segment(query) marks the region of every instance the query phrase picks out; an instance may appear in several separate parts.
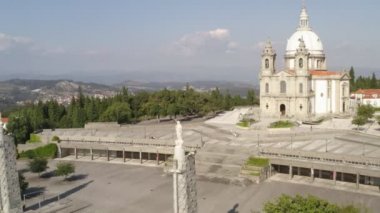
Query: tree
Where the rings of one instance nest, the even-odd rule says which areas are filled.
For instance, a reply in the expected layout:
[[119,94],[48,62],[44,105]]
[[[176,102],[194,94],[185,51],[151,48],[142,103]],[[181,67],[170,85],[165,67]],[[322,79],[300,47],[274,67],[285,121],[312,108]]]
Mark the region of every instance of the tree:
[[30,171],[34,173],[38,173],[39,175],[39,177],[41,173],[45,171],[48,167],[47,165],[48,161],[46,159],[42,158],[37,158],[33,159],[33,160],[29,162],[29,167]]
[[351,91],[355,91],[356,90],[355,79],[355,72],[353,67],[351,66],[349,73],[350,77],[350,89]]
[[256,98],[255,91],[253,89],[249,89],[247,93],[247,104],[249,105],[253,105],[257,104],[257,100]]
[[335,204],[332,204],[325,200],[312,196],[304,197],[297,195],[293,197],[286,195],[281,195],[276,201],[272,202],[267,202],[264,206],[264,212],[269,213],[273,213],[296,212],[311,212],[336,213],[340,213],[347,212],[348,209],[352,213],[360,213],[360,209],[357,208],[351,205],[347,206],[343,206],[341,207]]
[[101,119],[105,121],[116,121],[119,123],[125,123],[129,121],[131,116],[131,110],[128,103],[120,102],[116,102],[109,106],[106,111],[102,114]]
[[375,73],[372,73],[372,76],[370,82],[370,88],[372,89],[376,89],[377,87],[377,81]]
[[58,176],[64,176],[65,181],[66,180],[68,175],[75,172],[75,168],[74,164],[71,163],[61,162],[57,164],[55,174]]
[[21,194],[23,194],[28,187],[29,185],[29,183],[25,181],[25,179],[24,175],[20,172],[18,174],[19,179],[19,183],[20,189]]
[[361,116],[355,116],[352,121],[352,124],[357,125],[357,129],[359,129],[359,126],[362,126],[368,122],[368,118]]
[[368,119],[373,117],[373,116],[375,112],[375,108],[370,105],[360,105],[357,110],[357,116],[364,117]]

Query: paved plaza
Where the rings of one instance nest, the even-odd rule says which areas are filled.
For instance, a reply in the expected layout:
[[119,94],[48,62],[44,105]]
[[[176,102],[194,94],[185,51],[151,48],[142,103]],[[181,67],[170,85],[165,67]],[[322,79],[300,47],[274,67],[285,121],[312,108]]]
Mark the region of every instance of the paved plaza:
[[[30,187],[36,189],[43,189],[46,198],[67,192],[65,197],[58,202],[43,207],[43,212],[61,212],[106,213],[132,212],[136,213],[157,212],[172,212],[172,176],[165,176],[160,168],[111,164],[106,163],[74,162],[76,166],[75,180],[64,182],[61,177],[53,177],[41,179],[37,178],[36,174],[26,173],[27,179],[30,183]],[[265,201],[272,200],[283,193],[292,195],[299,194],[305,195],[310,194],[341,204],[349,204],[353,203],[365,206],[375,211],[380,208],[380,196],[365,195],[346,191],[341,191],[325,188],[310,186],[302,184],[295,184],[272,180],[259,185],[251,185],[247,187],[242,187],[234,185],[228,185],[206,181],[197,182],[199,213],[226,212],[232,212],[233,207],[237,205],[236,212],[260,211]],[[27,200],[27,207],[37,203],[41,196]],[[54,169],[55,160],[50,165],[50,170]],[[26,164],[18,166],[22,167]]]

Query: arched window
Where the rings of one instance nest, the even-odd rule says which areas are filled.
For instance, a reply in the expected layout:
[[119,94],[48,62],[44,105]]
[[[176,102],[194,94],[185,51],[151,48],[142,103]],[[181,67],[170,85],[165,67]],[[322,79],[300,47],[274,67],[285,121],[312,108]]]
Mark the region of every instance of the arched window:
[[269,67],[269,59],[265,59],[265,68],[268,69]]
[[286,82],[285,81],[281,81],[280,84],[280,93],[286,93]]
[[299,86],[299,93],[302,94],[303,92],[303,83],[300,83]]
[[303,59],[301,57],[299,60],[299,68],[303,68]]
[[265,93],[269,93],[269,84],[267,82],[265,85]]

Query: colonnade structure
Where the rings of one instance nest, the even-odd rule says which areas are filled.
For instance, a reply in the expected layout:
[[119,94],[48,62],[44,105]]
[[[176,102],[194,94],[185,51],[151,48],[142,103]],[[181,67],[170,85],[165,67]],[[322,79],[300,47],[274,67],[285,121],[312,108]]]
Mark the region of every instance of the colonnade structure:
[[[62,136],[58,144],[58,157],[63,158],[85,160],[110,161],[114,162],[140,164],[159,165],[167,161],[167,159],[172,157],[175,144],[173,140],[155,139],[144,139],[113,137],[85,136],[87,137],[73,136]],[[199,144],[183,145],[186,153],[193,152],[200,148]]]
[[337,181],[355,183],[357,188],[359,189],[360,184],[369,185],[380,186],[380,158],[369,157],[365,156],[358,156],[345,154],[327,153],[298,150],[291,150],[275,148],[261,147],[259,150],[259,155],[270,159],[270,163],[269,176],[272,176],[274,172],[289,174],[289,179],[293,179],[294,175],[310,177],[310,182],[313,182],[315,178],[325,179],[334,181],[335,185]]

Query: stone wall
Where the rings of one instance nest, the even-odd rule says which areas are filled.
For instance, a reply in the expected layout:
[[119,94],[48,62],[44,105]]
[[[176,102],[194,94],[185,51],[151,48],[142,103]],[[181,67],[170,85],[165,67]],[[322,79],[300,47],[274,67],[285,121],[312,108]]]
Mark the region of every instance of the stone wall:
[[3,213],[20,213],[24,211],[22,211],[20,190],[18,174],[16,164],[16,149],[15,145],[13,141],[10,137],[4,136],[3,140],[0,139],[0,172],[1,180],[0,178],[1,198],[1,205]]

